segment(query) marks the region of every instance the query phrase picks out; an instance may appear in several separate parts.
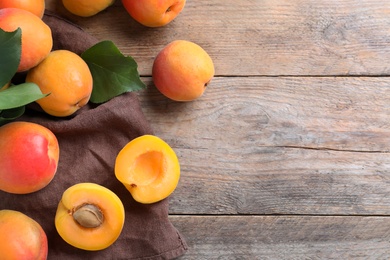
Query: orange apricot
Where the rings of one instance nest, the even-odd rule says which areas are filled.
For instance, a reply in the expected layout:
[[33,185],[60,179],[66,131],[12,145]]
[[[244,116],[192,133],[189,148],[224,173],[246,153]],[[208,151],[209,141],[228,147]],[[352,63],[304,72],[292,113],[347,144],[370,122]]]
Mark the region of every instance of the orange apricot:
[[26,78],[26,82],[32,82],[38,85],[42,92],[49,95],[36,101],[45,112],[51,115],[59,117],[63,117],[71,115],[88,103],[92,92],[93,84],[93,78],[87,63],[77,54],[68,50],[55,50],[50,53],[42,62],[35,67],[29,70]]
[[43,20],[30,12],[19,8],[5,8],[0,10],[0,29],[1,29],[7,32],[12,32],[20,28],[22,32],[21,41],[21,60],[18,68],[18,72],[26,71],[38,65],[51,51],[53,44],[51,29]]
[[34,14],[40,18],[42,18],[45,10],[45,0],[1,0],[0,3],[0,9],[12,7],[12,8],[16,8],[23,9],[29,11]]
[[0,258],[3,260],[26,259],[43,260],[47,260],[48,250],[48,242],[46,234],[38,222],[21,212],[7,209],[0,210]]
[[141,24],[148,27],[158,27],[165,26],[176,18],[181,12],[184,8],[186,0],[163,0],[165,1],[157,0],[136,0],[138,1],[130,0],[122,0],[123,5],[131,17]]
[[191,101],[197,99],[203,94],[207,86],[213,77],[215,72],[213,62],[211,58],[203,48],[193,42],[182,40],[176,40],[167,45],[159,52],[154,61],[152,71],[152,75],[155,86],[162,94],[171,99],[177,101]]
[[105,249],[114,243],[120,235],[124,224],[125,214],[124,207],[118,196],[106,187],[93,183],[78,183],[68,188],[63,194],[58,206],[55,217],[55,226],[60,236],[69,244],[77,248],[85,250],[93,251]]
[[115,163],[115,173],[116,177],[128,190],[136,201],[146,204],[155,203],[168,197],[177,187],[180,176],[180,167],[178,159],[173,149],[164,141],[158,137],[153,135],[144,135],[134,139],[124,146],[122,150],[117,155]]
[[47,186],[52,180],[56,174],[59,158],[59,144],[57,139],[53,132],[47,128],[39,124],[28,122],[17,121],[8,123],[0,127],[0,190],[11,193],[18,194],[25,194],[37,191]]
[[70,12],[78,16],[84,17],[88,17],[93,16],[109,7],[110,6],[114,3],[114,0],[62,0],[62,2],[65,8]]

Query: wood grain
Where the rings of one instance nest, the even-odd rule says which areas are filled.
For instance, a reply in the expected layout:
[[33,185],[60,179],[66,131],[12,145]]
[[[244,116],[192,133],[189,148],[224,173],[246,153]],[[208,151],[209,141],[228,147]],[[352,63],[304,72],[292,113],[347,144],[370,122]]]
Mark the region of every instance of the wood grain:
[[186,147],[201,149],[213,147],[230,151],[234,147],[241,153],[253,152],[256,147],[295,147],[362,152],[390,152],[390,105],[388,97],[390,96],[390,80],[385,77],[380,78],[366,77],[237,77],[224,78],[217,77],[212,80],[204,95],[195,102],[187,103],[171,102],[156,91],[150,78],[145,78],[145,82],[148,86],[148,92],[141,93],[143,111],[147,114],[155,129],[176,144]]
[[179,260],[190,259],[260,259],[264,260],[283,259],[368,259],[383,260],[388,259],[390,252],[390,219],[386,217],[341,217],[279,216],[253,216],[237,217],[227,216],[223,217],[189,216],[172,216],[170,218],[174,225],[180,229],[187,238],[190,250]]
[[188,1],[183,11],[173,22],[162,28],[147,28],[138,24],[128,15],[119,1],[105,11],[91,18],[82,18],[69,14],[61,5],[60,0],[48,2],[48,9],[55,10],[83,27],[94,36],[101,40],[109,39],[115,42],[124,53],[133,56],[139,64],[141,75],[150,75],[153,59],[166,44],[177,39],[184,39],[196,42],[208,52],[215,62],[216,74],[221,76],[232,75],[314,75],[390,75],[390,68],[386,63],[390,59],[390,2],[386,0],[368,0],[364,1],[342,0],[323,1],[307,0],[288,1],[282,0],[265,0],[261,1],[243,0],[208,1],[204,0]]
[[381,215],[390,213],[390,167],[389,154],[390,133],[389,78],[353,78],[349,77],[295,78],[234,77],[234,78],[214,78],[204,96],[196,102],[180,103],[169,101],[154,88],[150,78],[143,78],[149,88],[139,94],[141,105],[156,134],[163,137],[176,150],[182,165],[182,176],[180,184],[171,199],[171,214],[313,214],[330,215],[334,214]]

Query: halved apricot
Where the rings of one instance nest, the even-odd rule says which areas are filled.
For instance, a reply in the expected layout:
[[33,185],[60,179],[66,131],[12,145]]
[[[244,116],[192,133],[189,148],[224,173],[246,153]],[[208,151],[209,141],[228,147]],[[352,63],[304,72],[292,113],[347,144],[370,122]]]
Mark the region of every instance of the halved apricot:
[[180,176],[180,167],[178,159],[173,149],[167,143],[157,136],[151,135],[144,135],[134,139],[124,146],[122,150],[117,154],[115,165],[115,172],[116,178],[128,189],[135,201],[145,204],[155,203],[168,197],[177,187]]
[[68,244],[81,249],[93,251],[105,249],[111,245],[116,241],[120,234],[124,225],[125,213],[123,205],[121,201],[117,195],[106,187],[93,183],[79,183],[70,187],[64,192],[61,200],[58,206],[55,218],[55,225],[59,234]]

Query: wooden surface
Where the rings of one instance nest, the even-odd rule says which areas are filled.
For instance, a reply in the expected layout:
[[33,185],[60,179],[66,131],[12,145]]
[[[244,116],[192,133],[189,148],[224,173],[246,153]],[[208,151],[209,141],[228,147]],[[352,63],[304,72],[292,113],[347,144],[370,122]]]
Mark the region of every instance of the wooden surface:
[[[181,259],[390,259],[390,78],[390,2],[386,0],[337,0],[325,1],[303,0],[218,0],[214,1],[188,0],[183,12],[170,24],[161,28],[147,28],[138,24],[128,15],[119,1],[105,11],[91,18],[76,17],[65,11],[59,0],[47,1],[48,9],[56,11],[101,40],[112,39],[124,54],[130,55],[137,61],[142,79],[148,86],[139,96],[143,110],[156,134],[166,140],[178,154],[182,169],[182,176],[178,187],[170,199],[170,220],[187,239],[189,250]],[[209,53],[215,63],[216,75],[203,96],[195,102],[179,103],[168,100],[155,89],[151,77],[151,68],[155,56],[166,44],[177,39],[185,39],[198,43]]]

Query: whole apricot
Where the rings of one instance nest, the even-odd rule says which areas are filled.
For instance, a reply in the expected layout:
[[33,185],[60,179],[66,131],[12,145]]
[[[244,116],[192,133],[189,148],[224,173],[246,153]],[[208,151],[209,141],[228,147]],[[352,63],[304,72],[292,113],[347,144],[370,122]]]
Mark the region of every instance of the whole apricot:
[[55,50],[50,53],[39,65],[28,71],[26,78],[26,82],[32,82],[38,85],[42,92],[49,95],[36,101],[45,112],[51,115],[59,117],[63,117],[71,115],[88,103],[92,92],[93,82],[92,75],[87,64],[80,56],[73,52],[66,50]]
[[12,210],[4,209],[0,211],[0,259],[5,260],[13,260],[17,259],[32,260],[46,260],[48,253],[48,242],[46,234],[38,222],[21,212]]
[[17,8],[4,8],[0,10],[0,29],[9,32],[15,31],[16,29],[20,28],[22,32],[21,41],[21,59],[18,68],[18,72],[26,71],[38,65],[51,51],[53,44],[52,34],[49,26],[41,19],[29,11]]
[[51,130],[39,124],[28,122],[11,122],[0,127],[0,190],[11,193],[20,194],[32,193],[41,189],[48,185],[52,180],[56,173],[59,159],[59,145],[56,137]]
[[45,0],[1,0],[0,3],[0,9],[7,8],[16,8],[23,9],[29,11],[34,14],[40,18],[42,18],[45,10]]
[[183,9],[187,0],[163,0],[165,1],[157,0],[122,0],[122,3],[126,10],[130,15],[134,19],[143,25],[149,27],[160,27],[165,25],[169,23],[176,18]]
[[120,234],[124,225],[125,213],[123,205],[121,201],[117,195],[106,187],[93,183],[79,183],[70,187],[63,193],[61,201],[59,203],[55,217],[55,226],[60,236],[69,244],[77,248],[85,250],[93,251],[105,249],[111,245],[116,241]]
[[177,157],[174,151],[167,143],[157,136],[151,135],[143,135],[132,140],[127,144],[123,148],[117,155],[115,163],[115,173],[116,177],[127,189],[131,194],[135,201],[145,204],[155,203],[168,197],[176,188],[178,184],[180,176],[180,165]]
[[83,17],[89,17],[94,15],[104,10],[110,6],[114,3],[114,0],[62,0],[62,2],[64,6],[67,10],[73,14]]
[[155,86],[162,94],[171,99],[177,101],[192,101],[202,96],[207,86],[213,77],[215,72],[213,61],[206,51],[201,47],[193,42],[182,40],[176,40],[167,45],[159,52],[154,61],[152,71],[152,76]]

